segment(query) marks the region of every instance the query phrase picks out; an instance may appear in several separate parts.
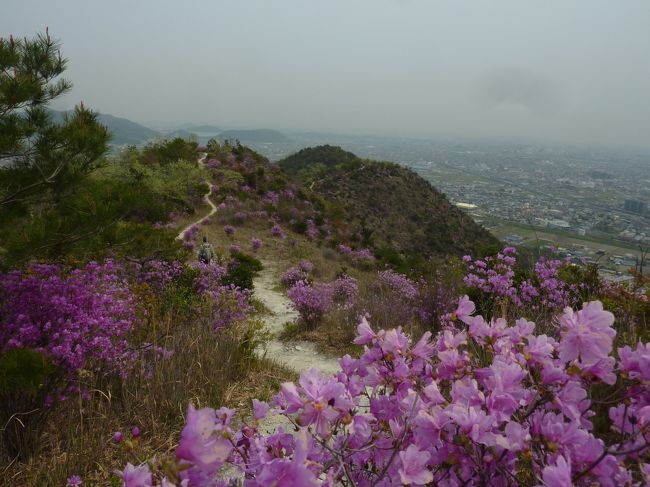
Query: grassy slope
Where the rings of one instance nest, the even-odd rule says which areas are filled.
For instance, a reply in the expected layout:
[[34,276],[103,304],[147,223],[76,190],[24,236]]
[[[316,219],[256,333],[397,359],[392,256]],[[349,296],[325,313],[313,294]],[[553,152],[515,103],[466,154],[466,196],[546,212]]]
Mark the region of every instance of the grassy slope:
[[280,166],[289,173],[297,176],[317,193],[334,201],[344,208],[351,224],[357,227],[367,243],[377,250],[391,247],[404,256],[459,255],[467,253],[479,254],[487,248],[498,244],[497,239],[449,202],[446,197],[413,171],[393,163],[362,160],[350,153],[332,146],[323,146],[303,150],[279,162]]

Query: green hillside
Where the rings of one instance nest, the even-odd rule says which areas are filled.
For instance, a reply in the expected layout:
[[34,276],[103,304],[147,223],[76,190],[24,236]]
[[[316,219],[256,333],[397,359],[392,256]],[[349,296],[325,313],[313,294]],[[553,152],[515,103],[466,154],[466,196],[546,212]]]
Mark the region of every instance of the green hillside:
[[467,253],[479,253],[498,244],[498,240],[454,205],[428,182],[411,170],[395,163],[364,160],[338,147],[320,146],[302,150],[280,161],[279,165],[288,173],[294,175],[315,192],[341,206],[347,214],[351,224],[356,226],[364,239],[363,244],[372,246],[378,253],[395,251],[403,256],[426,258],[435,255],[461,255]]

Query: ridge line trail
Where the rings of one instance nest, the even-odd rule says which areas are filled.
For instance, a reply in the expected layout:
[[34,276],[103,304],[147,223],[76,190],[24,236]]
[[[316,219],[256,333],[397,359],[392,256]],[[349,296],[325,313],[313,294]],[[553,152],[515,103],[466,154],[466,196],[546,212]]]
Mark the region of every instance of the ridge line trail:
[[[183,228],[176,238],[178,240],[183,240],[185,236],[189,229],[196,225],[199,225],[217,212],[217,206],[211,201],[210,197],[214,189],[214,185],[207,179],[203,180],[209,185],[209,189],[207,193],[203,196],[203,201],[210,206],[210,212],[206,215],[192,223]],[[200,167],[203,168],[205,167],[205,160],[208,153],[202,152],[197,161]]]
[[[299,374],[312,368],[316,368],[327,374],[336,373],[339,369],[337,359],[328,357],[318,352],[314,343],[307,341],[294,341],[286,343],[279,340],[275,337],[283,331],[284,324],[297,318],[299,314],[290,308],[290,301],[285,294],[275,289],[279,281],[279,274],[273,262],[266,261],[262,263],[264,268],[254,280],[253,296],[264,304],[267,310],[261,317],[265,330],[273,336],[256,353],[278,362]],[[206,181],[210,188],[202,198],[211,208],[208,214],[189,224],[181,230],[176,239],[182,240],[189,229],[202,223],[217,212],[217,207],[210,198],[215,187],[207,178]],[[208,153],[202,152],[197,161],[200,167],[205,167],[205,161]]]

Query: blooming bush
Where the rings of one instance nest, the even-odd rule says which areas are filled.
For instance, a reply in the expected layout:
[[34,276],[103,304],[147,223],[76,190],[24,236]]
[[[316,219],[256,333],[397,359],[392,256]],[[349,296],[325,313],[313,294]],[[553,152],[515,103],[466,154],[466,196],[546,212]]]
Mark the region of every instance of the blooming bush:
[[200,261],[197,261],[192,263],[191,267],[195,269],[197,273],[193,280],[193,286],[197,293],[201,294],[216,289],[222,285],[222,280],[228,273],[227,267],[214,262],[208,263],[204,263]]
[[287,288],[290,288],[300,281],[308,282],[309,278],[309,274],[299,267],[297,266],[292,266],[284,272],[280,279],[282,285]]
[[307,327],[313,327],[318,324],[324,315],[332,305],[332,290],[330,285],[323,283],[319,283],[312,285],[304,281],[299,281],[288,290],[287,295],[292,302],[292,307],[300,314],[300,318]]
[[248,318],[253,309],[250,303],[250,299],[253,293],[249,290],[243,290],[233,285],[224,285],[213,288],[205,293],[209,297],[212,316],[212,325],[214,330],[218,331]]
[[137,263],[133,264],[135,273],[135,279],[140,282],[148,284],[150,288],[158,294],[163,293],[172,282],[180,277],[183,271],[184,267],[182,263],[178,261],[174,261],[170,262],[158,260],[151,260],[141,264]]
[[86,399],[87,393],[80,380],[86,372],[101,378],[112,375],[127,376],[139,354],[130,346],[129,339],[136,322],[135,305],[128,285],[122,277],[122,269],[111,261],[101,264],[91,262],[84,267],[67,272],[57,265],[33,264],[25,272],[15,271],[0,275],[0,414],[2,449],[14,458],[26,459],[37,449],[49,412],[70,394],[79,392]]
[[229,274],[229,269],[225,266],[214,263],[208,264],[197,262],[192,265],[199,271],[194,280],[194,287],[197,293],[201,294],[207,298],[207,303],[210,309],[213,329],[218,331],[248,318],[253,310],[250,300],[252,294],[251,290],[243,289],[235,285],[224,282]]
[[344,244],[339,244],[337,248],[338,252],[343,255],[348,255],[352,253],[352,248]]
[[351,253],[352,262],[356,264],[364,264],[372,262],[376,259],[374,255],[369,249],[366,248],[355,251]]
[[308,239],[313,241],[319,237],[320,233],[313,220],[312,219],[308,219],[306,223],[307,227],[305,231],[305,235],[306,235]]
[[135,323],[134,303],[127,283],[121,276],[121,268],[109,260],[102,264],[91,262],[84,267],[67,273],[57,265],[34,264],[25,272],[15,271],[0,275],[0,352],[21,348],[29,348],[42,353],[57,367],[63,371],[68,381],[74,381],[80,369],[89,368],[126,375],[132,356],[127,338]]
[[256,252],[262,247],[263,243],[263,241],[261,239],[253,237],[250,242],[251,248],[254,252]]
[[284,231],[281,226],[276,223],[277,224],[274,224],[271,230],[271,234],[275,237],[280,238],[285,238],[286,235],[285,235]]
[[233,219],[238,223],[240,224],[242,223],[248,218],[248,214],[247,213],[242,211],[238,211],[233,215]]
[[[338,374],[329,377],[314,369],[302,374],[298,384],[284,383],[270,404],[253,400],[253,418],[237,429],[232,422],[234,410],[190,407],[176,455],[176,480],[192,486],[227,485],[227,479],[216,479],[217,471],[226,463],[240,471],[246,486],[287,485],[315,486],[320,485],[442,485],[606,486],[648,485],[650,473],[650,343],[614,350],[614,317],[597,301],[585,303],[581,310],[564,309],[554,336],[535,334],[535,324],[522,318],[510,324],[503,319],[488,321],[474,314],[474,303],[464,296],[455,311],[453,325],[434,338],[426,332],[416,343],[399,329],[374,331],[365,319],[361,322],[355,342],[365,348],[360,358],[342,357]],[[142,481],[126,485],[151,485],[155,475],[159,483],[163,474],[144,465],[127,467],[130,475],[137,468]],[[279,427],[268,435],[259,425],[267,416],[282,415],[292,428]],[[120,474],[126,482],[126,470]]]
[[[515,268],[517,251],[512,247],[506,247],[495,256],[474,260],[469,256],[463,257],[468,271],[463,280],[468,288],[482,292],[481,309],[486,313],[496,304],[504,305],[510,302],[517,307],[525,306],[535,311],[553,313],[561,311],[564,307],[577,305],[584,295],[590,296],[598,292],[599,284],[590,284],[590,279],[583,277],[579,279],[571,278],[578,268],[567,259],[553,259],[542,257],[535,263],[531,272],[518,276]],[[485,304],[486,299],[491,302]]]
[[380,284],[384,285],[394,292],[398,294],[399,298],[411,303],[414,302],[418,295],[418,290],[415,283],[406,276],[389,269],[385,271],[379,272],[378,276]]
[[429,296],[425,293],[421,297],[420,290],[428,290],[430,286],[426,283],[422,286],[404,275],[389,269],[378,273],[376,282],[371,295],[366,297],[369,302],[364,303],[365,312],[385,326],[396,322],[406,326],[412,325],[419,322],[425,326],[429,325],[427,320],[421,320],[425,311],[422,307],[423,303],[422,297]]
[[330,283],[331,293],[333,303],[343,309],[348,309],[352,307],[358,294],[358,285],[357,280],[350,276],[346,275],[342,275],[332,282]]
[[304,272],[308,273],[312,273],[314,270],[314,265],[311,261],[302,259],[297,266]]
[[227,235],[232,237],[234,235],[235,231],[235,227],[234,227],[231,225],[225,225],[223,228],[224,231]]

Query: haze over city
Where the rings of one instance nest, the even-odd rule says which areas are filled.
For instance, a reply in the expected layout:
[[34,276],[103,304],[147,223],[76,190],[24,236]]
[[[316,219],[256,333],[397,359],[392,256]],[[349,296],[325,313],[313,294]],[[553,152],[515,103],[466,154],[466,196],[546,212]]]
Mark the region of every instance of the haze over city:
[[69,64],[65,76],[73,81],[75,88],[54,106],[66,110],[81,101],[96,110],[155,126],[173,126],[182,123],[208,123],[229,128],[269,128],[282,130],[424,137],[492,138],[650,149],[650,64],[646,61],[650,46],[650,3],[643,1],[608,2],[591,0],[530,2],[510,1],[472,2],[413,0],[348,0],[267,2],[262,0],[200,1],[185,3],[170,1],[114,2],[5,0],[0,11],[0,33],[27,37],[48,27],[52,36],[61,40]]

